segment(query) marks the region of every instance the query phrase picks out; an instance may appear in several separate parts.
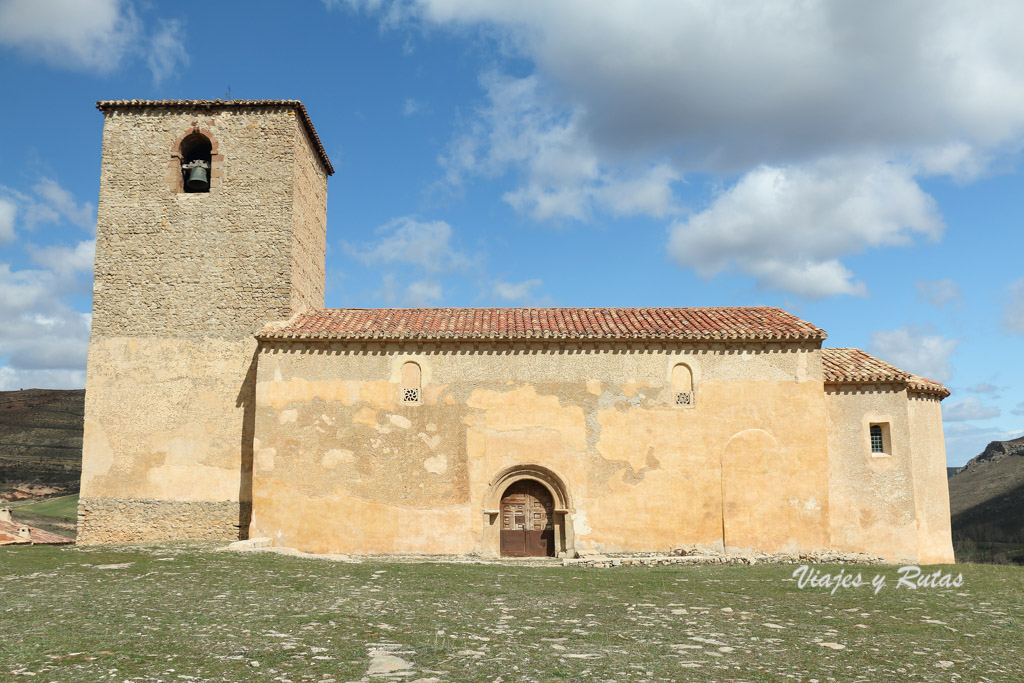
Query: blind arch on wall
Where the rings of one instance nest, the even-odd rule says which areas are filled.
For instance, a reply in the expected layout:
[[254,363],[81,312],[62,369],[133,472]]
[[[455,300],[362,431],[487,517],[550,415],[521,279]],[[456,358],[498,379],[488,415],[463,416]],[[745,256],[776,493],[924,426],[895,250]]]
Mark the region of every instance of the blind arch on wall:
[[421,399],[421,368],[416,362],[408,361],[402,365],[401,372],[400,394],[403,403],[420,403]]
[[689,366],[684,363],[678,363],[672,367],[671,380],[671,387],[674,392],[689,392],[693,390],[693,385],[692,372]]
[[417,389],[421,388],[421,369],[418,363],[411,361],[407,361],[402,365],[401,376],[401,389]]

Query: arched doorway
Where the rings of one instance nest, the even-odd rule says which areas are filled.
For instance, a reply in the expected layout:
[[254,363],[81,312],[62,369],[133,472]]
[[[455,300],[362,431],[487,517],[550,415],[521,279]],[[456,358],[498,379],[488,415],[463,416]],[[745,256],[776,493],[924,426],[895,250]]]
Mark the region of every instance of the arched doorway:
[[[575,511],[563,478],[547,467],[530,463],[511,466],[499,472],[490,480],[482,501],[483,523],[481,542],[481,553],[490,556],[516,556],[505,552],[502,542],[503,520],[503,502],[508,494],[524,493],[516,484],[540,486],[542,490],[532,489],[531,498],[531,532],[535,526],[533,499],[539,502],[539,512],[548,511],[547,521],[551,526],[550,530],[542,527],[540,531],[552,531],[547,536],[553,538],[553,548],[548,544],[540,555],[553,555],[559,557],[576,557],[575,538],[573,527],[573,515]],[[522,513],[524,529],[511,528],[507,531],[526,531],[526,508],[524,503]],[[511,509],[511,526],[516,527],[515,510]],[[521,556],[525,556],[526,540],[523,533]],[[508,542],[513,543],[514,536],[506,535]],[[549,502],[553,505],[550,509],[544,506]]]
[[555,556],[554,512],[555,507],[552,495],[544,485],[534,479],[522,479],[509,485],[502,495],[500,505],[500,555],[509,557]]

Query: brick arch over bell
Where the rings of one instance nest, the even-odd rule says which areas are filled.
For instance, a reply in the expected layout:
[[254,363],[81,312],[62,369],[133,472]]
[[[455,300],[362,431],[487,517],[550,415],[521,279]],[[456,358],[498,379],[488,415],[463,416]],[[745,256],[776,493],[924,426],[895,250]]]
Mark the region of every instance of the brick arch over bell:
[[184,193],[184,181],[181,166],[184,161],[181,150],[182,143],[188,138],[197,134],[204,136],[211,143],[210,192],[221,185],[224,172],[224,155],[219,152],[219,143],[210,130],[200,127],[198,122],[193,122],[191,127],[174,140],[170,148],[170,158],[168,164],[167,182],[174,193]]

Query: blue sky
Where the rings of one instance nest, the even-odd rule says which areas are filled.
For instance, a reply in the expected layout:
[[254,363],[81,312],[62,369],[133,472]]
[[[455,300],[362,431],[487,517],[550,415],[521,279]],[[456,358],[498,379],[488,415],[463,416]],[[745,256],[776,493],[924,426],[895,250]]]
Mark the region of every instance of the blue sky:
[[897,366],[945,382],[955,393],[943,403],[949,463],[962,464],[990,441],[1024,434],[1024,293],[1021,147],[1024,140],[1024,5],[1018,2],[787,3],[654,1],[644,2],[420,0],[176,3],[120,0],[0,0],[0,77],[5,92],[0,157],[0,389],[84,386],[102,120],[93,103],[102,99],[298,98],[305,103],[337,171],[329,183],[327,306],[497,305],[630,306],[778,305],[826,329],[829,345],[862,347]]

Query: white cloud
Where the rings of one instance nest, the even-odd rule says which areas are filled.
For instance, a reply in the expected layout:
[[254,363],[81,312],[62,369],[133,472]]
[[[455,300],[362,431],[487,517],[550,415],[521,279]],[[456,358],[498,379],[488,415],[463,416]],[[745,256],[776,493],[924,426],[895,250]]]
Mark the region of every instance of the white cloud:
[[1008,290],[1009,296],[1009,300],[1004,310],[1003,319],[1004,328],[1010,333],[1015,334],[1024,334],[1024,279],[1020,279],[1011,284]]
[[956,403],[942,403],[943,422],[958,422],[989,419],[999,417],[1002,411],[997,407],[984,405],[977,397],[968,397]]
[[170,20],[160,19],[159,28],[149,39],[149,46],[146,58],[147,64],[152,74],[154,84],[158,84],[174,74],[180,66],[185,68],[190,62],[188,53],[185,48],[184,23],[178,20]]
[[878,4],[787,1],[767,4],[753,0],[723,3],[657,0],[643,4],[568,0],[554,4],[540,0],[482,3],[477,0],[418,0],[414,2],[366,3],[367,9],[379,8],[390,22],[398,12],[431,24],[485,29],[503,40],[502,47],[532,60],[543,75],[581,112],[585,139],[619,156],[677,150],[687,167],[739,171],[760,163],[776,164],[864,149],[891,149],[929,156],[931,166],[943,173],[963,167],[968,156],[1008,143],[1017,148],[1024,125],[1024,51],[1017,28],[1024,24],[1024,6],[1014,0],[995,0],[982,6],[965,0]]
[[487,93],[488,103],[462,133],[452,141],[440,159],[448,185],[459,187],[468,175],[498,176],[514,168],[522,177],[522,185],[502,196],[513,208],[538,220],[561,219],[588,220],[594,207],[618,215],[646,214],[661,217],[678,211],[671,187],[682,176],[662,160],[622,165],[603,165],[598,153],[581,129],[582,113],[562,112],[550,104],[537,76],[515,79],[488,72],[480,80]]
[[396,276],[392,273],[385,273],[382,276],[380,289],[373,293],[374,297],[382,300],[385,305],[390,306],[394,304],[399,295],[399,288]]
[[411,283],[406,289],[405,296],[406,303],[412,307],[426,307],[438,301],[442,298],[442,286],[437,282],[429,279],[425,279]]
[[1001,387],[985,382],[980,382],[965,390],[970,392],[975,393],[994,395],[1001,391]]
[[41,178],[33,187],[34,197],[5,186],[0,186],[0,245],[14,240],[19,225],[28,230],[34,230],[39,224],[59,224],[63,219],[91,233],[95,234],[96,218],[96,208],[91,202],[77,202],[72,194],[51,178]]
[[959,343],[958,339],[949,339],[940,335],[930,335],[912,327],[905,326],[894,330],[872,332],[871,337],[870,350],[881,359],[905,371],[940,382],[948,382],[952,374],[952,367],[949,359]]
[[58,389],[81,389],[85,387],[86,370],[29,370],[15,369],[8,366],[0,366],[0,391],[12,391],[33,388]]
[[373,293],[375,297],[383,301],[386,306],[393,306],[400,302],[403,305],[411,307],[428,307],[441,300],[443,296],[443,289],[440,283],[430,278],[424,278],[410,283],[403,288],[394,273],[386,273],[382,276],[380,289]]
[[0,4],[0,44],[17,49],[28,57],[40,59],[56,66],[74,70],[108,73],[120,66],[128,57],[144,56],[157,83],[170,74],[178,64],[187,64],[179,22],[161,20],[159,30],[147,37],[145,27],[136,14],[132,3],[126,0],[6,0]]
[[11,198],[0,197],[0,246],[14,241],[16,235],[15,228],[15,222],[17,214],[17,205]]
[[[12,270],[11,263],[0,263],[0,359],[0,388],[17,389],[30,387],[51,388],[71,388],[84,386],[84,373],[92,315],[75,311],[67,302],[69,296],[90,293],[96,239],[88,239],[73,245],[52,244],[47,246],[23,244],[22,249],[37,267]],[[41,223],[61,223],[62,219],[90,232],[95,230],[95,210],[91,204],[77,202],[72,194],[51,179],[43,178],[33,188],[34,197],[0,186],[0,233],[6,225],[13,236],[15,226],[32,229]]]
[[1014,415],[1020,416],[1024,416],[1024,400],[1015,406],[1010,412]]
[[0,264],[0,318],[5,322],[0,328],[0,360],[4,361],[2,380],[8,387],[19,388],[43,378],[76,377],[84,370],[90,331],[91,316],[71,309],[62,299],[67,293],[81,287],[78,278],[46,270],[28,269],[12,271],[8,264]]
[[[843,257],[873,246],[891,246],[890,237],[913,233],[938,234],[939,216],[915,178],[939,174],[967,181],[1020,151],[1024,137],[1024,43],[1019,38],[1024,5],[1016,0],[996,0],[979,5],[968,0],[912,0],[908,3],[859,3],[794,0],[766,3],[753,0],[713,3],[690,0],[653,0],[642,4],[583,0],[500,2],[469,0],[348,0],[349,8],[378,13],[385,28],[404,22],[431,30],[475,31],[493,41],[500,55],[527,59],[535,68],[523,78],[484,74],[485,104],[469,118],[441,159],[448,185],[459,187],[469,176],[516,174],[515,185],[503,196],[511,206],[537,220],[590,220],[595,212],[670,216],[679,211],[672,185],[692,172],[742,178],[701,215],[703,220],[732,218],[733,234],[708,246],[718,272],[727,263],[768,286],[807,296],[865,293],[866,288],[843,263]],[[825,199],[830,179],[819,172],[827,159],[835,175],[833,198],[866,190],[863,221],[830,220],[792,260],[773,257],[763,245],[777,239],[781,220],[798,219],[796,232],[805,233],[822,217],[823,203],[816,203],[817,214],[803,215],[798,205],[775,206],[772,194],[738,197],[772,172],[813,177],[812,198]],[[863,177],[863,155],[874,157],[896,183],[890,190]],[[914,214],[879,239],[872,238],[870,219],[908,211]],[[690,266],[689,257],[670,247],[677,261]],[[827,242],[845,239],[845,245],[820,249]]]
[[60,213],[47,203],[41,202],[26,194],[5,186],[0,186],[0,201],[7,207],[3,215],[10,219],[10,235],[16,237],[18,225],[32,231],[38,224],[57,223],[62,219]]
[[416,113],[422,108],[422,104],[413,98],[406,98],[403,104],[402,114],[406,117],[411,116]]
[[43,247],[27,246],[33,263],[44,267],[59,277],[67,278],[79,274],[91,274],[94,266],[96,241],[94,240],[83,241],[72,247],[64,245],[54,245]]
[[120,0],[49,0],[42,2],[35,0],[8,0],[0,5],[0,43],[17,48],[29,55],[41,58],[55,65],[93,71],[108,72],[117,67],[139,37],[142,27],[129,4]]
[[[96,208],[91,202],[77,203],[71,193],[64,188],[55,180],[48,178],[43,178],[32,187],[34,192],[44,200],[45,206],[66,219],[73,224],[91,232],[95,232],[96,224]],[[49,218],[52,223],[53,214],[45,211],[36,215],[34,220],[39,221]]]
[[473,265],[473,259],[452,246],[452,227],[445,221],[422,221],[414,217],[407,216],[394,219],[375,229],[380,238],[376,243],[359,247],[345,243],[344,247],[347,252],[367,265],[401,263],[412,264],[432,273],[463,270]]
[[744,175],[736,184],[716,197],[708,209],[675,223],[670,229],[669,254],[679,263],[693,268],[700,276],[709,277],[732,268],[757,278],[759,285],[812,298],[839,294],[866,295],[866,288],[839,260],[840,256],[873,247],[907,245],[918,235],[937,240],[944,228],[931,197],[923,192],[905,167],[863,159],[857,164],[829,160],[802,167],[759,167]]
[[542,284],[542,280],[534,278],[519,282],[508,282],[498,281],[493,284],[493,288],[494,294],[504,301],[513,302],[523,302],[533,297],[535,289],[539,288]]
[[919,299],[931,305],[941,309],[950,304],[960,304],[963,298],[960,288],[954,280],[948,278],[935,281],[919,281],[915,283]]
[[997,427],[980,427],[967,423],[956,422],[944,425],[944,430],[947,459],[947,464],[951,466],[962,466],[969,460],[982,452],[991,441],[1002,441],[1014,439],[1024,434],[1022,430],[1005,431]]

